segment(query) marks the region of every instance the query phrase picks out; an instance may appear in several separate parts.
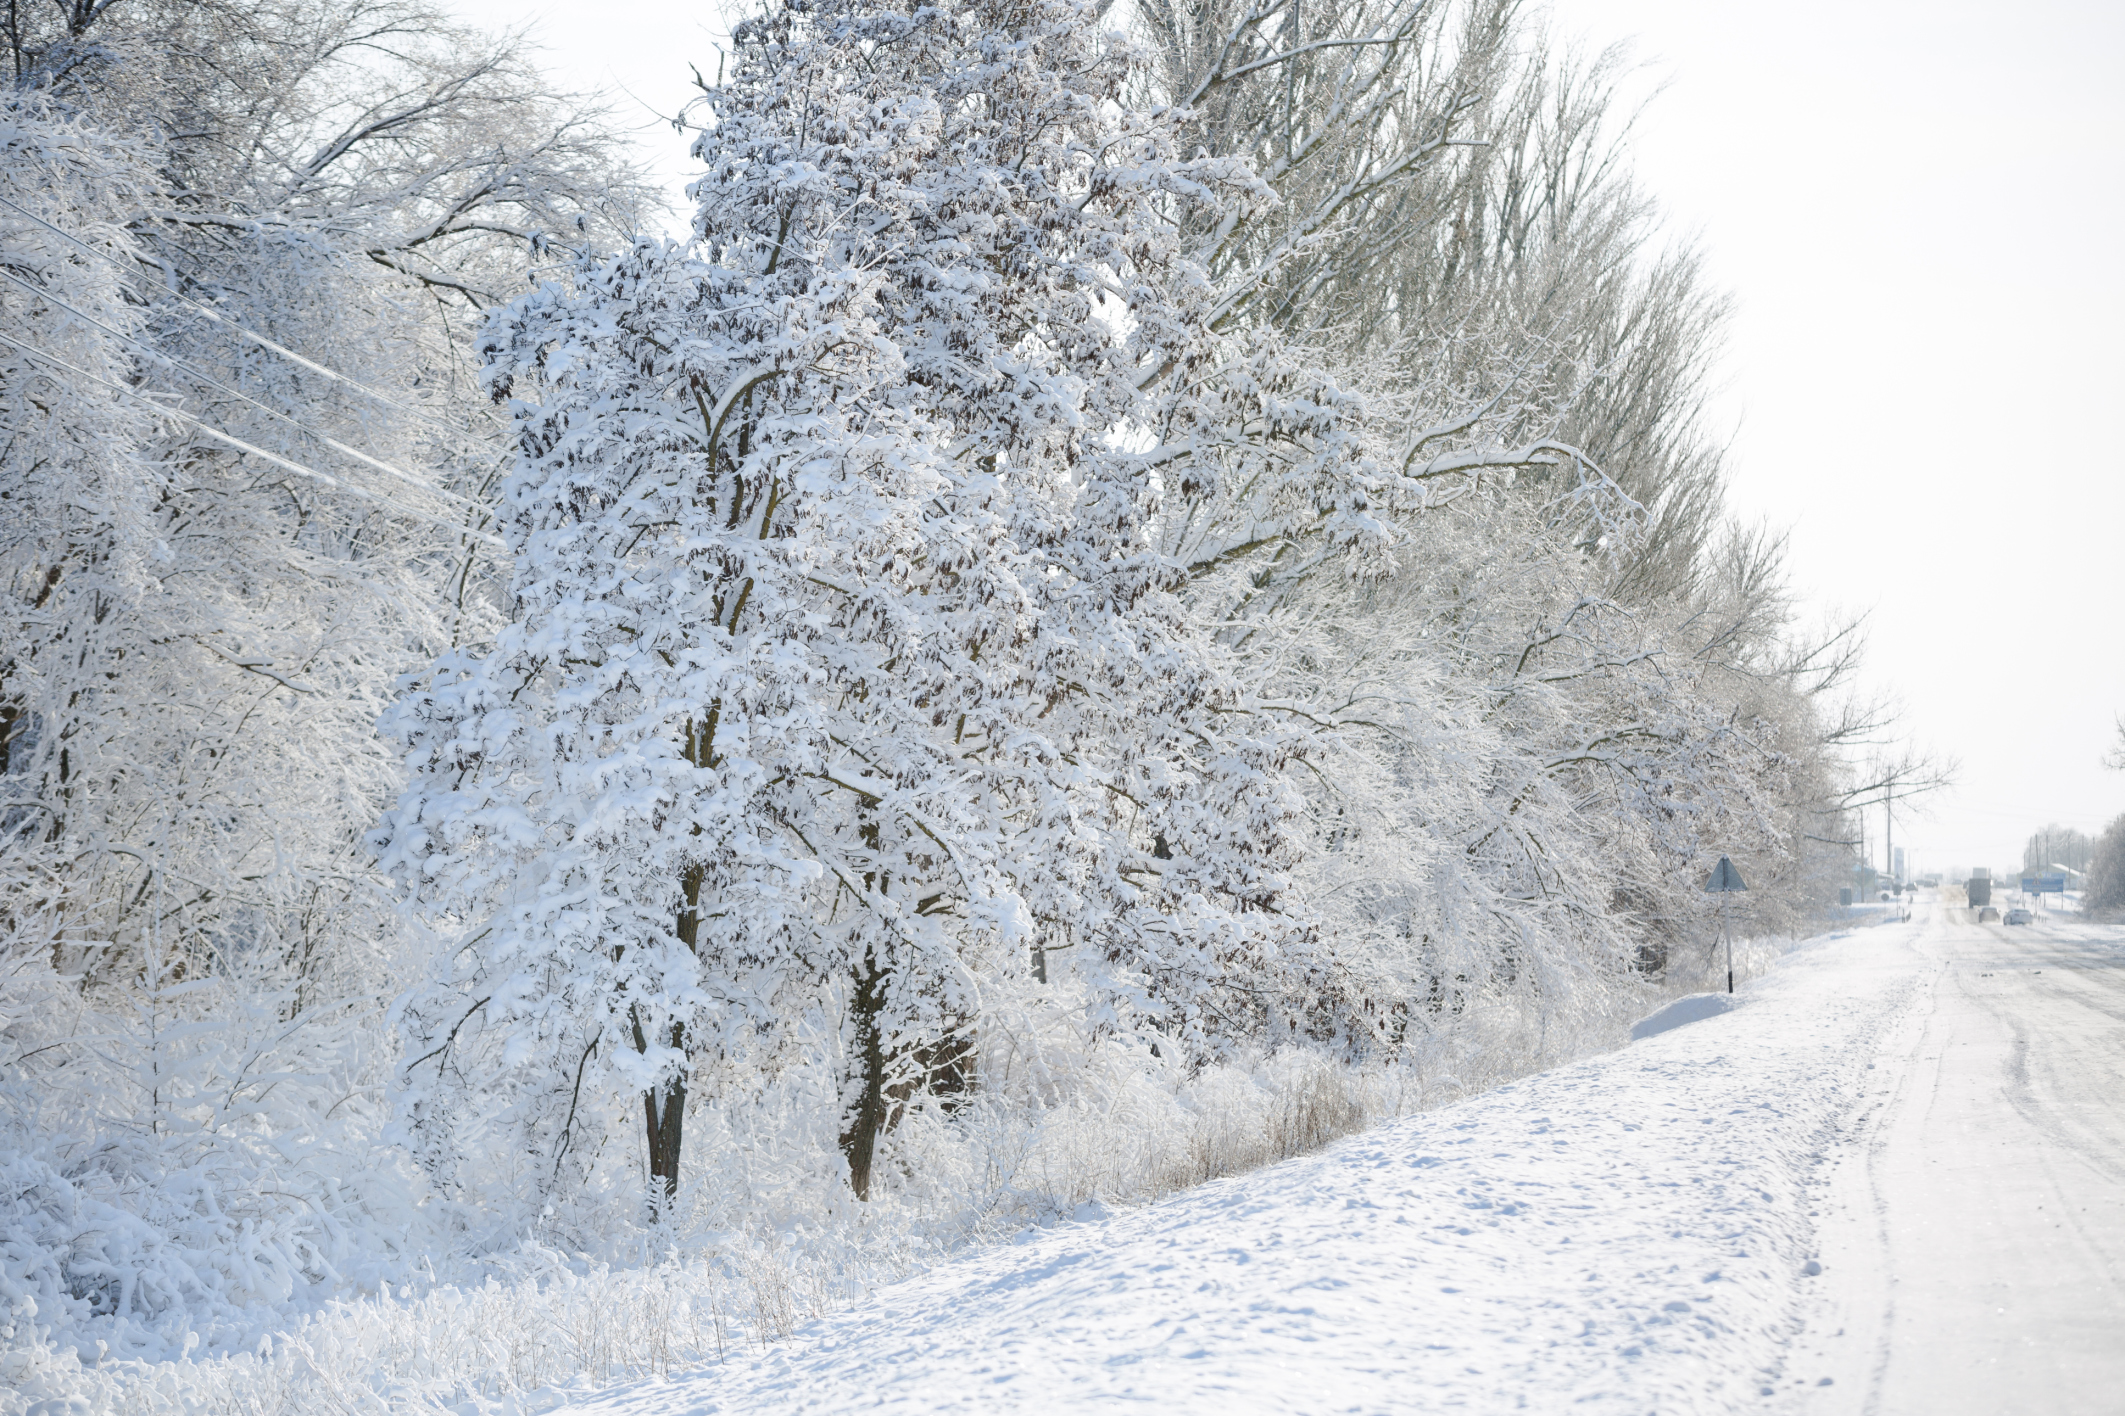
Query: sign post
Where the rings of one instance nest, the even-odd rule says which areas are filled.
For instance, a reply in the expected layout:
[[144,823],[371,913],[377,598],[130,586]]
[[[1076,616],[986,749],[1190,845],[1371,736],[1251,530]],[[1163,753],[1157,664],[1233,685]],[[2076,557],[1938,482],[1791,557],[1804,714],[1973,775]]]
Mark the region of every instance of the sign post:
[[1728,993],[1734,993],[1734,984],[1730,930],[1728,926],[1724,896],[1729,893],[1748,890],[1746,884],[1727,856],[1722,855],[1703,888],[1705,892],[1722,894],[1720,913],[1726,955]]

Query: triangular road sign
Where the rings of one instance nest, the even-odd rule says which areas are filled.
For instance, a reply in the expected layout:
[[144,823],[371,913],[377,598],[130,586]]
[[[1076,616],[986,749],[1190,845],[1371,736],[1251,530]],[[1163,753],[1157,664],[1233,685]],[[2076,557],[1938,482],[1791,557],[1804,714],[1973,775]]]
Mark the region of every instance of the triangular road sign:
[[1703,888],[1708,893],[1740,892],[1748,889],[1741,876],[1728,857],[1722,855]]

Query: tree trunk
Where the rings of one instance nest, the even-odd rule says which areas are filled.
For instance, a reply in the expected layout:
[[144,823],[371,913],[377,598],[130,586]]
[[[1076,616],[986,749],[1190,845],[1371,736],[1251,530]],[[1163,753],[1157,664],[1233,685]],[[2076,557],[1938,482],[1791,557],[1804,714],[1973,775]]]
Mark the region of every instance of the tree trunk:
[[[687,1088],[682,1074],[664,1087],[644,1094],[644,1100],[650,1171],[653,1182],[660,1182],[661,1198],[656,1201],[658,1215],[666,1213],[676,1198],[681,1154],[683,1119]],[[675,1047],[682,1043],[681,1029],[674,1024],[671,1041]]]
[[[659,1216],[668,1210],[676,1198],[682,1149],[684,1111],[687,1094],[686,1076],[683,1069],[671,1082],[643,1094],[649,1167],[652,1182],[659,1185],[661,1196],[654,1201]],[[683,905],[675,921],[675,934],[691,953],[698,955],[699,898],[706,874],[702,868],[694,865],[682,874]],[[675,1022],[670,1029],[669,1045],[684,1053],[683,1027]],[[634,1041],[639,1051],[647,1052],[647,1041],[638,1018],[634,1023]],[[696,746],[690,731],[689,751]]]
[[876,1144],[886,1119],[885,1071],[886,1061],[880,1024],[884,1001],[883,971],[878,967],[875,956],[867,950],[855,973],[856,988],[850,1004],[857,1031],[858,1098],[840,1142],[848,1161],[851,1185],[859,1200],[868,1200]]

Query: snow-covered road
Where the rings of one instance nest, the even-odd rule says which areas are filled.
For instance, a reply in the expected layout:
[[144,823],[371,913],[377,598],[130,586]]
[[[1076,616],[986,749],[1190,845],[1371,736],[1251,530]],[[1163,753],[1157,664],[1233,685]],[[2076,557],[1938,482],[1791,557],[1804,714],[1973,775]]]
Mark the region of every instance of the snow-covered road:
[[1470,1411],[1917,1413],[2125,1411],[2125,1333],[2120,1306],[2124,934],[2088,928],[1980,929],[1923,912],[1918,921],[1816,941],[1743,990],[1739,1007],[1443,1110],[1388,1125],[1320,1153],[1136,1209],[1036,1233],[884,1290],[760,1356],[607,1395],[578,1410],[612,1416],[839,1411],[1292,1413]]
[[1926,965],[1919,1004],[1892,1035],[1872,1098],[1851,1139],[1856,1162],[1845,1167],[1826,1217],[1819,1299],[1796,1350],[1840,1379],[1810,1406],[1822,1412],[1978,1416],[2125,1412],[2125,932],[2077,924],[2071,914],[2024,928],[1968,923],[1954,910],[1920,933],[1914,946]]

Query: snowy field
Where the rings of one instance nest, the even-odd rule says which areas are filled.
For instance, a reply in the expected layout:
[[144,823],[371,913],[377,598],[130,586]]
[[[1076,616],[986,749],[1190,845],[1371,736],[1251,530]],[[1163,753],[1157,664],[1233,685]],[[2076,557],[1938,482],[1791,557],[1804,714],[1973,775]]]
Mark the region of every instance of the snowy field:
[[1919,999],[1931,969],[1913,942],[1939,922],[1918,921],[1818,939],[1742,991],[1737,1008],[1660,1032],[1618,1051],[1355,1137],[1326,1151],[1125,1213],[1092,1215],[884,1290],[872,1301],[800,1329],[789,1343],[722,1367],[616,1392],[577,1409],[612,1416],[807,1410],[1317,1412],[1573,1410],[1691,1412],[1764,1409],[1767,1398],[1819,1393],[1830,1366],[1793,1342],[1814,1301],[1820,1215],[1848,1133],[1867,1102],[1878,1053]]

